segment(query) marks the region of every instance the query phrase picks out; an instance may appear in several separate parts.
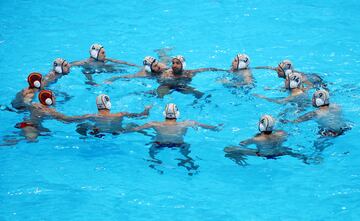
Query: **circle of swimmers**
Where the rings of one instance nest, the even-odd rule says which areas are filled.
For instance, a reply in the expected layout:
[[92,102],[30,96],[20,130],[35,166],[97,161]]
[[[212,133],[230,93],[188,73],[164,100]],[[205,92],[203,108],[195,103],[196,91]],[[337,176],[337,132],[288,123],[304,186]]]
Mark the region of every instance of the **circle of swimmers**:
[[[125,127],[121,126],[123,117],[134,118],[148,117],[151,106],[146,106],[142,113],[130,113],[126,112],[112,113],[110,97],[104,93],[95,97],[98,113],[75,116],[67,116],[59,112],[53,107],[56,102],[55,93],[45,88],[55,83],[61,78],[68,75],[72,67],[80,67],[87,80],[86,84],[97,85],[93,78],[93,74],[104,72],[120,72],[119,66],[132,66],[140,69],[136,74],[115,76],[103,82],[109,84],[119,79],[140,78],[151,78],[157,80],[159,87],[153,92],[157,97],[162,98],[166,95],[176,91],[185,94],[191,94],[197,98],[201,98],[205,94],[189,85],[195,75],[202,72],[215,71],[226,72],[227,76],[219,80],[227,87],[244,88],[254,86],[251,69],[267,69],[275,71],[278,77],[284,80],[284,85],[290,96],[280,99],[271,98],[256,94],[252,94],[256,97],[281,104],[296,103],[300,108],[303,103],[312,102],[314,110],[292,120],[281,120],[282,123],[299,123],[313,119],[318,123],[320,137],[335,137],[341,135],[350,128],[342,118],[340,109],[338,105],[330,103],[329,91],[321,77],[315,74],[307,74],[295,70],[291,61],[285,60],[279,63],[277,67],[268,66],[249,68],[250,58],[245,54],[239,54],[234,57],[230,70],[214,68],[203,68],[192,70],[186,69],[185,58],[181,55],[173,57],[167,55],[169,49],[156,50],[159,59],[149,56],[145,56],[142,67],[137,65],[120,60],[107,58],[104,46],[94,43],[90,48],[90,58],[81,61],[69,62],[61,58],[54,59],[52,70],[44,77],[39,73],[31,73],[27,78],[28,86],[17,94],[12,103],[12,108],[7,107],[7,109],[19,112],[27,111],[31,114],[15,126],[21,130],[21,135],[28,141],[36,141],[38,136],[50,132],[47,128],[42,126],[43,120],[51,118],[64,122],[79,122],[76,131],[82,135],[100,137],[107,133],[116,134],[128,132],[141,132],[145,134],[147,129],[153,129],[155,133],[150,151],[150,156],[155,163],[162,163],[154,157],[158,151],[164,147],[180,148],[186,158],[180,164],[191,170],[197,167],[189,156],[189,145],[184,142],[184,136],[188,128],[203,128],[216,131],[220,130],[222,125],[213,126],[191,120],[179,121],[180,112],[176,104],[172,103],[167,104],[163,112],[164,121],[147,123],[141,126],[134,124],[130,124]],[[284,155],[289,155],[307,162],[309,157],[283,146],[287,136],[285,131],[275,130],[275,119],[269,115],[261,116],[257,126],[259,132],[253,137],[243,141],[237,146],[229,146],[224,149],[225,155],[239,163],[243,163],[244,156],[257,156],[269,158],[274,158]],[[306,98],[306,94],[309,89],[316,89],[310,102]],[[32,101],[38,93],[38,103]],[[7,144],[19,142],[9,139]],[[249,148],[248,145],[255,145],[256,148]]]

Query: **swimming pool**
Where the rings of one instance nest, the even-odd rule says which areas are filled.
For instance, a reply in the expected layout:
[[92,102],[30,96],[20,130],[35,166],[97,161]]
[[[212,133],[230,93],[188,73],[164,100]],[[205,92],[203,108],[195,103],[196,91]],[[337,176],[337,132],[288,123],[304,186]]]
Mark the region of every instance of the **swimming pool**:
[[[284,156],[274,161],[251,156],[247,158],[247,166],[240,166],[224,156],[224,146],[237,144],[257,133],[257,121],[261,115],[267,113],[276,116],[288,107],[264,101],[251,96],[252,93],[261,93],[271,97],[285,96],[278,91],[264,90],[264,86],[278,88],[284,84],[274,72],[262,70],[253,71],[257,86],[246,95],[244,91],[225,88],[216,80],[223,74],[210,72],[197,74],[191,84],[211,98],[197,100],[192,96],[174,92],[161,100],[143,93],[159,86],[154,80],[136,79],[95,87],[84,83],[85,79],[79,68],[74,68],[69,75],[61,79],[51,87],[58,95],[57,110],[69,115],[76,115],[96,112],[95,97],[101,93],[110,94],[114,111],[140,112],[147,103],[154,105],[148,119],[124,121],[141,124],[153,120],[162,120],[162,112],[166,103],[175,102],[180,108],[182,119],[191,119],[210,124],[225,124],[220,132],[188,130],[186,142],[192,145],[190,156],[198,167],[191,176],[185,167],[177,165],[184,156],[176,149],[165,149],[156,156],[163,162],[154,169],[149,167],[149,137],[134,133],[119,136],[107,135],[101,139],[92,137],[83,138],[75,132],[76,124],[65,124],[49,119],[43,124],[51,130],[51,136],[41,136],[37,143],[21,142],[15,145],[0,148],[0,220],[7,220],[263,220],[356,220],[360,219],[359,126],[359,76],[356,71],[360,68],[359,46],[360,26],[358,26],[360,4],[356,1],[286,1],[272,2],[211,1],[165,1],[161,2],[153,1],[91,1],[82,5],[74,1],[64,1],[60,3],[19,1],[1,1],[0,22],[2,31],[0,35],[1,93],[0,104],[9,105],[16,93],[26,86],[26,76],[34,70],[46,75],[56,57],[62,57],[70,61],[87,58],[89,45],[96,42],[103,44],[108,56],[140,64],[145,55],[155,55],[154,49],[170,47],[170,55],[183,54],[186,58],[188,68],[211,67],[228,68],[233,57],[240,52],[249,54],[251,61],[250,66],[277,65],[282,59],[291,59],[298,71],[319,73],[329,84],[332,102],[342,105],[344,118],[352,122],[353,128],[345,134],[322,144],[325,148],[319,155],[321,162],[308,165],[294,158]],[[288,131],[290,135],[286,145],[299,152],[310,155],[314,153],[314,144],[317,140],[317,124],[311,121],[297,125],[277,123],[277,127]],[[0,110],[1,123],[0,136],[16,136],[14,125],[23,119],[24,115]],[[95,76],[96,81],[101,82],[115,74],[100,74]],[[70,100],[62,102],[65,92],[70,95]],[[298,116],[290,111],[288,118]],[[129,68],[126,72],[131,73],[137,70]]]

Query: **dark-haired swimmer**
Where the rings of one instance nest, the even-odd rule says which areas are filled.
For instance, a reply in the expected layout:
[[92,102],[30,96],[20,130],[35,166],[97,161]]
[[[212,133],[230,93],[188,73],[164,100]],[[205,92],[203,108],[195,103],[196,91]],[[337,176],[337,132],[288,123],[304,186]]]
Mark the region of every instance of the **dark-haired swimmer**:
[[[85,75],[89,81],[89,83],[94,83],[93,81],[92,74],[96,73],[111,72],[115,72],[119,71],[119,69],[111,63],[121,64],[130,66],[134,66],[136,67],[137,65],[120,60],[109,58],[106,57],[106,53],[105,49],[102,45],[98,44],[94,44],[90,46],[89,54],[90,52],[90,58],[80,61],[71,62],[72,67],[73,66],[79,66],[84,67],[82,71]],[[107,63],[112,62],[109,64]]]
[[45,76],[43,80],[43,85],[42,85],[44,88],[49,86],[54,83],[56,83],[59,79],[65,75],[69,74],[71,65],[65,60],[61,58],[56,58],[53,63],[53,67],[51,71],[46,75]]
[[284,60],[279,63],[277,67],[272,67],[266,66],[260,67],[256,67],[253,69],[268,69],[273,70],[277,72],[279,78],[283,78],[285,79],[288,74],[295,72],[301,74],[302,80],[303,83],[309,87],[316,88],[321,88],[319,87],[326,89],[327,85],[326,84],[321,77],[317,74],[308,74],[304,73],[294,70],[294,66],[292,62],[289,60]]
[[268,101],[273,102],[280,104],[284,104],[289,102],[294,103],[295,103],[300,107],[304,107],[308,106],[307,98],[307,94],[306,91],[310,88],[304,88],[302,82],[302,78],[300,74],[298,73],[290,73],[287,77],[285,81],[285,88],[286,88],[290,91],[290,95],[287,97],[278,99],[270,98],[267,97],[262,95],[256,94],[252,94],[255,96],[264,99]]
[[287,122],[298,123],[306,121],[313,119],[318,123],[319,127],[319,134],[323,137],[335,137],[344,134],[344,132],[352,128],[342,119],[341,113],[341,109],[338,105],[334,104],[330,104],[329,99],[330,98],[329,93],[325,90],[317,90],[313,95],[312,102],[313,106],[318,109],[307,113],[292,121],[284,120],[282,121],[285,123]]
[[[180,148],[180,152],[184,155],[185,159],[180,160],[179,166],[183,166],[187,168],[191,173],[191,170],[196,170],[198,166],[195,165],[193,161],[188,155],[190,153],[189,148],[189,144],[184,142],[184,137],[189,127],[196,129],[200,127],[202,128],[209,129],[214,131],[218,131],[220,127],[216,126],[208,125],[197,122],[196,121],[188,120],[181,122],[177,122],[177,120],[180,116],[180,113],[176,105],[172,103],[167,104],[163,113],[166,121],[160,122],[150,122],[138,127],[132,128],[131,131],[140,131],[148,129],[152,129],[156,131],[156,135],[153,139],[149,154],[153,162],[161,164],[160,160],[156,159],[156,154],[163,148]],[[153,168],[156,166],[152,165],[150,166]],[[189,164],[189,166],[185,165]]]
[[225,70],[214,68],[203,68],[192,70],[185,70],[186,66],[185,58],[181,54],[172,59],[172,65],[171,69],[166,70],[158,79],[160,85],[157,89],[157,93],[158,97],[162,98],[167,94],[171,93],[171,90],[177,91],[184,94],[193,94],[197,98],[201,98],[205,94],[188,85],[196,74],[201,72],[214,71],[223,71]]
[[20,111],[24,111],[31,103],[34,97],[36,92],[40,89],[41,89],[42,83],[42,76],[40,73],[34,72],[30,74],[29,73],[27,80],[28,83],[28,87],[24,89],[17,93],[15,98],[13,99],[11,103],[13,108],[14,108]]
[[115,81],[119,79],[126,78],[124,79],[137,78],[144,78],[155,77],[159,77],[163,71],[167,69],[167,65],[158,61],[154,57],[148,56],[146,56],[143,61],[143,67],[138,73],[129,75],[115,76],[105,81],[105,83],[110,84]]
[[[283,144],[287,138],[287,132],[280,130],[273,130],[275,125],[275,119],[269,115],[265,115],[260,118],[258,125],[258,130],[261,132],[257,134],[252,138],[240,142],[240,146],[230,146],[225,148],[225,156],[233,160],[237,163],[241,165],[246,165],[245,156],[253,156],[264,157],[268,159],[275,159],[278,157],[288,155],[302,160],[306,163],[307,158],[305,155],[298,153],[293,152],[292,149],[283,146]],[[255,145],[257,149],[248,148],[249,145]]]
[[96,102],[98,113],[96,114],[91,114],[83,115],[83,118],[94,122],[94,124],[87,123],[79,124],[76,131],[80,134],[86,136],[89,130],[89,135],[93,135],[96,137],[100,137],[104,136],[103,132],[104,133],[118,134],[124,132],[126,128],[122,128],[122,122],[124,117],[132,118],[139,117],[147,117],[152,106],[146,106],[143,112],[139,113],[132,113],[124,112],[112,113],[110,112],[111,108],[111,104],[109,96],[104,94],[97,95]]

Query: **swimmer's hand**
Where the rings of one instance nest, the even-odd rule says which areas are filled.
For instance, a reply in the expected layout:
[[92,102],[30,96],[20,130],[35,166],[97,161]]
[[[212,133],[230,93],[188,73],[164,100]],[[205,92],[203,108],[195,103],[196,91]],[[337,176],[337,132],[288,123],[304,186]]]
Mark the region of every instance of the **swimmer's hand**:
[[217,131],[217,132],[222,130],[224,125],[222,122],[221,124],[219,124],[216,126],[215,127],[213,130],[213,131]]
[[149,115],[149,112],[152,107],[152,105],[149,105],[145,106],[143,113],[146,115]]

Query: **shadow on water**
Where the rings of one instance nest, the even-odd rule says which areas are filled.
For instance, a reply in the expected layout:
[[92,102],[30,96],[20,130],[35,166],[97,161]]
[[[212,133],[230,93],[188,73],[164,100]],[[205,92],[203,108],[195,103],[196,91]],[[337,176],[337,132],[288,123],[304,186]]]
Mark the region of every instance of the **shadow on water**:
[[153,142],[150,143],[146,145],[151,145],[149,149],[149,157],[151,158],[146,160],[150,163],[149,167],[155,170],[160,174],[164,174],[164,171],[159,167],[163,165],[163,164],[162,160],[158,159],[157,156],[161,151],[172,149],[170,150],[178,150],[179,152],[182,156],[182,158],[175,158],[177,159],[174,159],[178,161],[177,166],[185,168],[187,171],[189,176],[191,176],[198,173],[198,170],[199,166],[195,163],[194,159],[189,156],[190,152],[191,154],[190,148],[190,144],[185,143],[181,144],[176,144],[178,145],[172,144],[166,145],[162,144],[158,144]]

